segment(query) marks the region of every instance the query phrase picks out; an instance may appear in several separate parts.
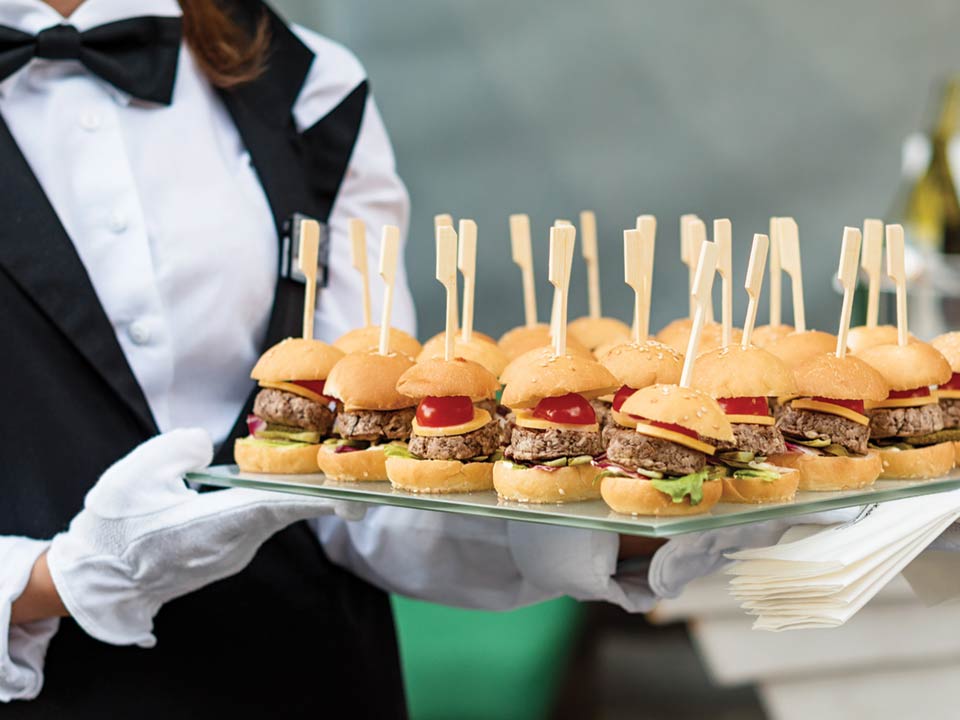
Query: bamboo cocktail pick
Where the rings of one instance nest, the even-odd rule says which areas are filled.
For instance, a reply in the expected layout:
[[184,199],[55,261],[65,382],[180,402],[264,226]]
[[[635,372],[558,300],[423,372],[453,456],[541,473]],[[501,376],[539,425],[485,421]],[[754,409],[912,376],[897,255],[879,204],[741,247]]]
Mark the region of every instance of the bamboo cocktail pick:
[[865,219],[863,228],[861,258],[860,264],[868,278],[868,300],[865,326],[870,327],[875,327],[878,321],[879,309],[879,296],[882,267],[882,253],[884,226],[882,220],[872,219]]
[[[703,220],[696,218],[689,222],[689,229],[691,234],[690,245],[691,247],[694,275],[691,281],[695,278],[695,272],[698,265],[700,250],[703,244],[707,242],[706,226]],[[705,323],[711,323],[714,321],[713,302],[712,295],[705,299]]]
[[629,229],[623,231],[624,253],[624,279],[626,284],[634,290],[634,307],[632,331],[632,341],[637,344],[646,339],[642,327],[642,305],[644,297],[644,285],[642,271],[642,232],[638,229]]
[[900,224],[886,226],[887,266],[887,273],[889,278],[894,281],[896,288],[897,322],[898,332],[898,344],[902,347],[908,344],[909,334],[907,312],[906,279],[904,256],[904,231]]
[[384,299],[380,324],[379,347],[379,354],[388,355],[390,351],[390,331],[395,278],[399,252],[400,240],[400,232],[397,226],[388,225],[383,228],[379,264],[379,273],[384,283]]
[[298,267],[306,278],[302,333],[304,339],[312,340],[313,336],[316,305],[316,281],[318,266],[318,260],[320,233],[320,227],[318,221],[311,219],[304,219],[299,224],[299,242]]
[[453,219],[451,215],[446,213],[434,215],[434,223],[435,231],[439,228],[445,226],[453,227]]
[[843,298],[839,330],[837,339],[836,354],[837,358],[843,358],[847,350],[847,340],[850,327],[851,317],[856,284],[861,242],[861,233],[859,229],[845,226],[843,236],[841,254],[837,278],[843,291]]
[[[695,272],[699,256],[699,245],[694,245],[691,229],[693,222],[699,220],[698,216],[694,214],[684,214],[680,219],[681,259],[688,269],[688,290],[692,291]],[[692,293],[690,295],[689,317],[692,319],[695,312],[695,308]]]
[[457,234],[450,225],[444,225],[436,229],[436,277],[446,290],[446,311],[444,357],[448,361],[454,359],[455,338],[457,327]]
[[549,279],[556,292],[558,310],[557,327],[553,340],[554,348],[554,354],[559,357],[566,355],[567,298],[575,239],[575,230],[570,224],[551,227],[550,241]]
[[782,308],[782,273],[780,257],[780,248],[778,222],[779,218],[771,216],[769,224],[769,235],[770,287],[769,325],[776,327],[781,326]]
[[464,279],[463,295],[462,340],[469,343],[472,338],[474,311],[477,235],[477,224],[472,220],[466,219],[459,222],[459,234],[458,267]]
[[743,349],[749,348],[753,331],[756,323],[757,313],[769,243],[768,235],[760,234],[755,234],[754,237],[744,286],[749,298],[741,343]]
[[717,272],[721,277],[722,282],[721,287],[722,348],[730,346],[732,329],[732,231],[730,219],[716,219],[713,225],[713,239],[717,247]]
[[691,295],[693,299],[695,308],[694,317],[681,376],[680,387],[689,388],[692,378],[692,372],[698,349],[703,326],[706,320],[707,302],[711,295],[717,260],[717,246],[710,242],[704,242],[701,247]]
[[782,268],[791,278],[794,318],[794,328],[797,333],[806,332],[805,319],[803,286],[798,231],[797,225],[792,217],[777,218],[780,258]]
[[[442,227],[449,227],[454,230],[453,219],[451,215],[446,213],[434,215],[434,221],[435,233]],[[453,298],[454,331],[458,331],[458,284],[455,276],[454,283],[455,290]]]
[[634,329],[635,336],[639,336],[640,341],[645,341],[649,335],[649,325],[652,290],[653,268],[655,252],[656,218],[652,215],[643,215],[638,217],[636,226],[640,233],[641,243],[641,280],[643,284],[643,295],[639,318],[640,327]]
[[[552,339],[556,337],[558,327],[560,310],[559,305],[560,299],[559,294],[555,289],[553,297],[551,312],[550,332]],[[562,219],[557,219],[554,223],[554,227],[572,227],[572,223],[568,220]],[[551,238],[552,236],[552,228],[551,230]]]
[[511,242],[512,261],[521,268],[525,317],[525,324],[529,327],[537,324],[537,312],[531,240],[529,218],[526,214],[512,214],[509,219]]
[[601,300],[598,258],[596,220],[595,213],[589,210],[580,212],[580,227],[582,256],[586,265],[588,285],[588,313],[590,318],[596,319],[601,317]]
[[362,282],[362,295],[364,327],[369,327],[371,323],[370,289],[368,271],[366,243],[366,229],[362,220],[355,218],[350,218],[348,227],[351,246],[351,263],[353,267],[360,274]]

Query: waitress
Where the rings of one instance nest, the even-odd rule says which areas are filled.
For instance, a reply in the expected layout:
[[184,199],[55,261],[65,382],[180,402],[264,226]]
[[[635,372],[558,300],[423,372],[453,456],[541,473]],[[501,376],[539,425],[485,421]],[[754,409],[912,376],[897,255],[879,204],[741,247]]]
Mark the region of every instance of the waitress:
[[[348,259],[347,218],[360,217],[370,227],[407,224],[408,201],[361,65],[347,50],[305,29],[290,27],[257,0],[2,0],[0,11],[0,371],[5,380],[0,430],[6,444],[0,469],[0,696],[5,718],[177,718],[197,716],[396,717],[405,714],[401,679],[387,590],[464,606],[506,608],[563,594],[614,601],[633,610],[648,608],[653,597],[643,577],[616,579],[617,536],[379,507],[353,523],[354,507],[238,490],[196,494],[181,482],[184,471],[227,460],[250,398],[249,368],[268,345],[297,332],[300,297],[295,281],[278,276],[282,225],[296,211],[327,222],[331,239],[330,280],[316,318],[317,335],[328,340],[361,323]],[[401,271],[395,303],[398,325],[413,330],[412,299]]]

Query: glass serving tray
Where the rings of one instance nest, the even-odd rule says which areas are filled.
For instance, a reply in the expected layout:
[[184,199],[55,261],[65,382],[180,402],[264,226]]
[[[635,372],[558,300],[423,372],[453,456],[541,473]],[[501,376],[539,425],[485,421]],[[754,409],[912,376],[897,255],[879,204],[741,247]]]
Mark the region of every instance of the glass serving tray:
[[665,537],[735,525],[942,492],[960,488],[960,471],[956,470],[947,476],[932,480],[879,480],[872,486],[864,489],[832,492],[798,492],[793,502],[756,505],[720,503],[707,514],[690,516],[657,518],[628,516],[613,512],[600,500],[576,503],[543,505],[501,500],[493,491],[457,494],[419,494],[395,489],[387,482],[342,483],[327,480],[324,475],[275,475],[240,472],[236,465],[222,465],[186,475],[191,482],[215,486],[252,488],[360,502],[599,530],[650,537]]

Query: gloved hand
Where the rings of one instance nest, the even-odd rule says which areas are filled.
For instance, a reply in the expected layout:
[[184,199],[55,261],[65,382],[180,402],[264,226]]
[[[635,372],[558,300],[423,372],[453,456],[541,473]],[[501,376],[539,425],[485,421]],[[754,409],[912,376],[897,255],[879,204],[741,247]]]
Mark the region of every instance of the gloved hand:
[[673,598],[679,596],[687,584],[697,578],[711,574],[729,563],[724,554],[748,548],[771,546],[777,543],[790,527],[797,525],[832,525],[849,521],[857,517],[861,509],[854,507],[820,513],[794,516],[765,522],[746,524],[697,533],[684,534],[671,539],[655,553],[652,559],[648,577],[651,589],[659,598]]
[[241,571],[253,558],[261,544],[278,531],[299,520],[335,513],[353,520],[363,516],[363,505],[246,489],[231,489],[200,494],[186,486],[182,475],[210,464],[213,446],[205,430],[175,430],[147,441],[107,470],[85,498],[84,508],[72,521],[67,531],[56,536],[47,557],[51,576],[67,610],[88,634],[110,644],[152,647],[157,642],[152,633],[153,618],[165,602]]

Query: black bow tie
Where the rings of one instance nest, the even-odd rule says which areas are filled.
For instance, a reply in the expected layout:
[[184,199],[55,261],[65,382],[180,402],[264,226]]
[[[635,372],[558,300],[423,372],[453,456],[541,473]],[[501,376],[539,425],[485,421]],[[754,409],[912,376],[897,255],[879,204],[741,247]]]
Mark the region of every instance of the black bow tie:
[[167,105],[171,102],[181,39],[181,19],[176,17],[138,17],[105,24],[82,33],[71,25],[60,25],[47,28],[35,36],[0,25],[0,81],[13,74],[34,58],[54,60],[77,60],[93,73],[131,96],[144,100]]

